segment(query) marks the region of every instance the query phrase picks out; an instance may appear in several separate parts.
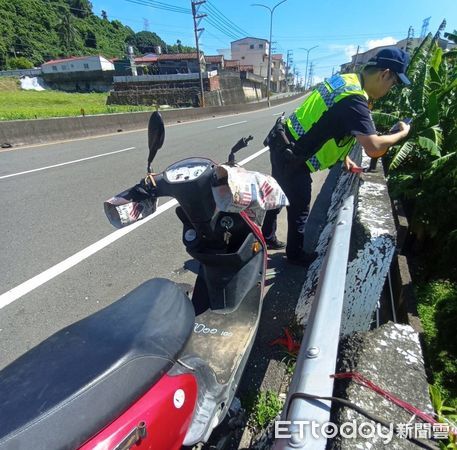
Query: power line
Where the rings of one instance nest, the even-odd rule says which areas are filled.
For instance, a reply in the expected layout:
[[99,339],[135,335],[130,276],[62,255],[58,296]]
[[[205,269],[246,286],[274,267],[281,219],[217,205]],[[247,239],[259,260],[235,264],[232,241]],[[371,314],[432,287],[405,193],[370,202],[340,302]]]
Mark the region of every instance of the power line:
[[125,0],[131,3],[139,4],[145,6],[168,11],[173,12],[187,14],[191,14],[191,11],[189,9],[175,6],[159,2],[157,2],[150,0]]
[[238,33],[229,26],[229,25],[222,21],[217,17],[212,16],[210,12],[206,10],[207,14],[207,16],[205,20],[212,24],[216,27],[216,26],[219,27],[220,31],[232,38],[237,37]]
[[244,36],[249,36],[249,33],[247,32],[243,29],[239,27],[236,23],[231,20],[219,10],[208,0],[207,1],[206,8],[217,16],[232,28],[236,33],[241,35]]
[[239,36],[237,35],[228,28],[215,20],[209,16],[207,16],[206,21],[207,22],[220,31],[226,36],[232,39],[236,40]]
[[298,36],[288,35],[276,35],[276,37],[283,39],[312,39],[335,38],[345,38],[366,37],[385,36],[389,34],[404,34],[404,29],[399,31],[386,31],[374,33],[346,34],[348,35],[341,34],[331,35],[327,34],[323,35],[302,35]]

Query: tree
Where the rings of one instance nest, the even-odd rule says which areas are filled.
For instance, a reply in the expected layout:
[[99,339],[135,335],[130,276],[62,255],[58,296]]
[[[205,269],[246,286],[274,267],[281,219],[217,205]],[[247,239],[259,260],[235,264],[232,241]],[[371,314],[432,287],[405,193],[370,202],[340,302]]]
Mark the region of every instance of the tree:
[[92,14],[92,5],[90,1],[88,0],[68,0],[68,3],[70,7],[70,12],[75,16],[79,18],[83,18],[87,17]]
[[62,10],[62,15],[60,20],[57,25],[57,31],[63,45],[63,46],[68,54],[69,50],[73,47],[78,33],[75,27],[73,22],[74,20],[72,15],[69,10]]
[[108,20],[108,16],[106,11],[104,10],[101,11],[101,16],[103,20]]
[[449,32],[444,34],[445,37],[451,41],[457,44],[457,30],[455,30],[451,33]]
[[166,45],[164,41],[155,33],[147,31],[142,31],[135,34],[135,44],[138,49],[140,53],[154,52],[156,47],[160,46],[164,49]]
[[31,61],[24,57],[16,57],[18,58],[13,58],[9,59],[8,64],[9,68],[13,70],[18,69],[30,69],[34,67],[33,63]]
[[96,35],[90,30],[86,32],[85,42],[85,46],[91,48],[96,49],[97,47],[97,40]]

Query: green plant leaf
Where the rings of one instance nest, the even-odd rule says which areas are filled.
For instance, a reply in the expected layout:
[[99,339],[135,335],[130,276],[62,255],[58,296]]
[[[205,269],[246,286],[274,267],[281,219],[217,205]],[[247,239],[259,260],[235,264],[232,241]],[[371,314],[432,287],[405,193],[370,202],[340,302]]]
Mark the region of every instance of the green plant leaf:
[[398,168],[414,148],[414,142],[409,140],[410,141],[406,141],[395,155],[391,162],[389,166],[389,171]]
[[443,133],[440,127],[436,125],[425,129],[420,132],[420,135],[428,138],[434,142],[437,146],[441,147],[443,140]]
[[444,406],[442,406],[441,409],[441,411],[456,412],[456,408]]
[[440,76],[438,72],[435,68],[431,67],[430,70],[430,79],[431,77],[430,87],[432,91],[436,91],[440,90],[443,84],[443,81]]
[[430,63],[431,67],[436,71],[434,72],[438,72],[439,68],[440,65],[442,60],[443,50],[438,46],[435,50],[431,58]]
[[457,88],[457,76],[456,78],[438,94],[437,97],[438,102],[441,102],[446,96],[449,93],[453,90]]
[[375,123],[378,128],[383,128],[390,129],[394,124],[400,120],[400,116],[396,114],[380,112],[381,111],[375,111],[373,112],[372,113],[373,119]]
[[427,115],[431,125],[433,126],[438,124],[439,122],[439,111],[436,93],[431,93],[429,96],[427,108]]
[[439,169],[447,163],[448,163],[448,161],[457,156],[457,152],[452,152],[433,161],[430,167],[429,171],[433,172]]
[[441,155],[441,150],[439,146],[432,140],[427,137],[422,136],[418,136],[418,143],[420,147],[429,151],[432,156],[436,156],[440,157]]

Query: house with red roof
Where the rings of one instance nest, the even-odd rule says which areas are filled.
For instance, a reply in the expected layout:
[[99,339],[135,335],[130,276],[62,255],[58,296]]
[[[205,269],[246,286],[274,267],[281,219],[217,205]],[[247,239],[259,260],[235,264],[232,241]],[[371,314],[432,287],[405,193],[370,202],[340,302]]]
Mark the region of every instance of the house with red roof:
[[114,63],[100,55],[92,55],[90,56],[73,57],[62,59],[57,59],[46,62],[41,67],[43,79],[51,88],[66,91],[80,91],[84,92],[95,91],[108,91],[112,86],[114,71]]
[[[159,74],[163,75],[168,74],[193,73],[199,73],[199,64],[196,51],[193,53],[160,54],[157,61],[159,70]],[[206,62],[205,57],[202,53],[200,66],[204,71]]]

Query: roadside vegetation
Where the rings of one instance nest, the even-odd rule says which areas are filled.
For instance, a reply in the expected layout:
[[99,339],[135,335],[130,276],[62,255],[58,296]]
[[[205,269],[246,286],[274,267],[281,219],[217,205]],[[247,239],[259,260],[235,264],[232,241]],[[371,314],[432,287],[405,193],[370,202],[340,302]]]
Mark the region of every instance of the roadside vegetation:
[[108,58],[117,57],[125,57],[127,44],[133,46],[135,53],[153,52],[156,46],[161,46],[163,53],[173,53],[195,51],[192,47],[182,46],[180,39],[173,45],[166,44],[156,33],[148,31],[135,32],[129,27],[124,25],[118,20],[110,20],[110,11],[101,11],[101,17],[94,14],[90,0],[0,0],[0,35],[0,70],[25,69],[40,65],[44,62],[53,59],[72,56],[102,55]]
[[116,105],[106,105],[108,93],[67,93],[59,91],[30,91],[10,90],[11,84],[2,85],[2,80],[0,77],[0,120],[32,119],[39,118],[73,116],[126,112],[155,110],[155,106]]
[[283,406],[283,402],[277,393],[273,391],[268,390],[266,391],[261,391],[258,395],[251,407],[249,425],[252,428],[257,431],[265,429],[268,424],[276,418],[281,411]]
[[[397,147],[395,152],[388,159],[388,183],[391,196],[402,201],[409,219],[411,236],[407,250],[415,261],[413,277],[415,281],[418,300],[418,312],[424,328],[424,337],[426,364],[430,374],[433,396],[440,399],[436,404],[447,405],[451,412],[457,405],[457,343],[455,329],[457,322],[457,74],[457,50],[443,52],[437,42],[446,25],[444,20],[435,36],[429,34],[418,49],[413,54],[408,72],[412,84],[410,88],[394,92],[382,101],[374,117],[379,129],[386,131],[398,120],[408,117],[413,119],[411,132],[407,140]],[[457,32],[444,34],[449,39],[457,43]],[[392,111],[389,115],[379,111]]]

